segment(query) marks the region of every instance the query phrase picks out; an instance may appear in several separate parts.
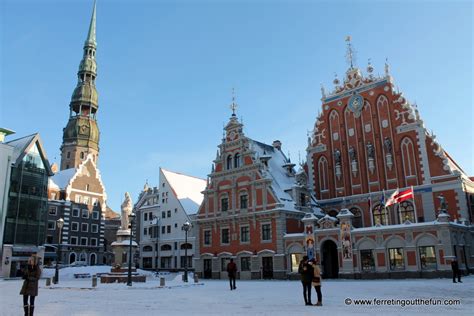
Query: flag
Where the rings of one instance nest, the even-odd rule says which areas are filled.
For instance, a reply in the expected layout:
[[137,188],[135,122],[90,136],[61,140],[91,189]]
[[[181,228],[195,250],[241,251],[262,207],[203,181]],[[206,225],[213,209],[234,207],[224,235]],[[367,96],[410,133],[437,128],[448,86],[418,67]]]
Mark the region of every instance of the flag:
[[390,197],[387,201],[386,206],[388,206],[396,203],[400,203],[404,201],[409,199],[413,199],[414,197],[413,189],[411,188],[401,192],[397,189]]

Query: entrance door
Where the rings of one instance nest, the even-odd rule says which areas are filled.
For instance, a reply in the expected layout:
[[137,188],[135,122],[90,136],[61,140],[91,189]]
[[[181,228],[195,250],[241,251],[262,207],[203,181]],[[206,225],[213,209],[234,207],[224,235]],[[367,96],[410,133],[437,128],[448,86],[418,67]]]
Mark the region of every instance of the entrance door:
[[204,273],[203,277],[206,279],[208,279],[212,278],[212,259],[204,259],[203,261],[204,269]]
[[338,278],[338,271],[339,267],[337,246],[332,240],[326,240],[322,245],[321,251],[322,253],[322,259],[321,264],[322,268],[323,278]]
[[262,278],[265,279],[272,279],[273,277],[273,258],[271,257],[262,257]]

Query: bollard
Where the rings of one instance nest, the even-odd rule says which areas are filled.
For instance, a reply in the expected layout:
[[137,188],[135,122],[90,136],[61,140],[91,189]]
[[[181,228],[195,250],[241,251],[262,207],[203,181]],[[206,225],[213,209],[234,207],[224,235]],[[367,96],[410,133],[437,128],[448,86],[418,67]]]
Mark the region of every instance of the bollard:
[[97,285],[97,275],[93,275],[92,280],[92,287],[96,287]]
[[46,278],[46,286],[51,286],[51,278]]
[[199,281],[198,276],[195,272],[194,277],[194,283],[198,283]]
[[165,285],[165,278],[164,277],[160,277],[160,286],[164,287]]

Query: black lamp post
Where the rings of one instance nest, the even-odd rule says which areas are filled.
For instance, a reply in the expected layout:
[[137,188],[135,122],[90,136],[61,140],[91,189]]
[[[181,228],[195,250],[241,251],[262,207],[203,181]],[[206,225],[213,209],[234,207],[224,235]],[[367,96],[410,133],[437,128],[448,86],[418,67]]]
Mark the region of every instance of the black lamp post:
[[188,282],[188,267],[187,250],[188,246],[187,245],[187,238],[188,232],[190,229],[192,225],[187,220],[182,226],[182,230],[186,231],[185,232],[185,253],[184,268],[185,270],[183,282]]
[[56,251],[57,251],[56,255],[57,255],[56,261],[54,281],[55,282],[52,283],[57,284],[59,280],[59,268],[58,264],[61,257],[61,251],[60,247],[61,241],[61,231],[63,227],[64,223],[64,219],[60,218],[56,221],[56,227],[58,231],[58,240],[57,247]]
[[130,237],[129,250],[128,271],[127,286],[132,286],[132,243],[133,231],[133,227],[136,215],[133,213],[132,213],[128,216],[129,218],[129,222],[130,222],[129,226],[130,230]]
[[156,216],[153,216],[153,220],[157,221],[156,222],[155,225],[155,247],[156,251],[155,252],[156,256],[155,261],[155,267],[157,273],[159,271],[158,262],[159,264],[158,257],[158,251],[159,243],[158,245],[159,231],[159,224],[160,218]]

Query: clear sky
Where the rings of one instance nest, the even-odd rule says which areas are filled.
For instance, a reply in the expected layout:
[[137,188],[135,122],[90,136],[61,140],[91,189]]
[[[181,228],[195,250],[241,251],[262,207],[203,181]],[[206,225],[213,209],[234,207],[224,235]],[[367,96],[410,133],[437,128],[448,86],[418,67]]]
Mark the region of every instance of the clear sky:
[[[470,176],[474,176],[473,127],[473,1],[200,1],[97,0],[97,48],[99,107],[98,119],[101,132],[99,165],[106,187],[110,206],[117,212],[125,191],[129,191],[135,201],[147,178],[151,185],[158,185],[158,167],[206,178],[222,136],[223,123],[229,119],[232,86],[236,89],[238,116],[243,118],[246,136],[267,143],[279,138],[294,162],[305,155],[307,131],[312,129],[321,103],[320,83],[331,89],[335,73],[342,77],[347,68],[344,37],[351,34],[357,54],[357,65],[364,70],[370,57],[376,72],[383,73],[384,60],[388,58],[395,83],[409,100],[416,103],[427,128],[433,130],[442,145]],[[68,120],[70,98],[77,81],[76,76],[91,15],[92,0],[71,1],[35,0],[0,0],[0,126],[15,130],[18,137],[40,132],[50,162],[59,162],[62,131]]]

